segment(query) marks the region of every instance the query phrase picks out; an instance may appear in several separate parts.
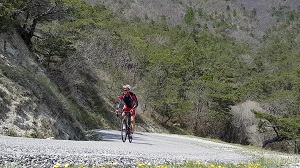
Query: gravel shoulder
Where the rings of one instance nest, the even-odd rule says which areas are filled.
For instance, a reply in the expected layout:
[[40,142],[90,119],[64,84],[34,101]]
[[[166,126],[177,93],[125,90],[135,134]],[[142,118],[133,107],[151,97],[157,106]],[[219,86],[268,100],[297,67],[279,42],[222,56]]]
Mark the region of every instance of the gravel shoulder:
[[172,162],[177,163],[182,163],[186,161],[215,162],[235,163],[244,162],[249,162],[254,159],[251,154],[245,154],[242,147],[229,144],[207,141],[202,139],[170,134],[162,134],[138,132],[134,134],[132,144],[127,141],[123,143],[120,138],[120,132],[115,130],[97,130],[103,137],[103,141],[77,141],[63,140],[26,138],[16,137],[0,136],[0,165],[16,165],[16,167],[53,167],[56,163],[65,164],[69,163],[72,165],[85,165],[96,166],[105,165],[107,162],[111,164],[117,164],[126,167],[129,165],[135,165],[139,162],[147,164],[158,165]]

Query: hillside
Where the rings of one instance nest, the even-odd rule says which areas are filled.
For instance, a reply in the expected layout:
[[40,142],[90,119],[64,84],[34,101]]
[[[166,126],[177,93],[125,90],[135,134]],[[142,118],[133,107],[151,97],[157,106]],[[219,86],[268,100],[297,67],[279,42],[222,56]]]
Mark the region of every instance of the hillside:
[[[1,134],[30,137],[85,140],[91,138],[87,131],[99,128],[116,128],[118,122],[113,113],[117,97],[123,84],[130,83],[140,102],[137,119],[140,131],[181,133],[183,132],[199,136],[220,139],[228,142],[259,146],[295,153],[299,153],[298,140],[300,127],[297,123],[299,116],[299,41],[300,37],[299,24],[300,15],[299,10],[300,3],[296,0],[282,1],[258,1],[252,2],[241,0],[229,1],[160,0],[146,1],[118,0],[106,1],[63,1],[54,5],[44,0],[28,4],[27,8],[22,8],[23,3],[0,6],[5,9],[0,18],[1,23],[11,16],[15,16],[16,20],[6,21],[1,28],[0,40],[1,68],[1,115]],[[37,2],[44,7],[40,10],[34,10]],[[29,17],[23,17],[27,13]]]
[[207,1],[185,0],[166,0],[162,1],[158,0],[153,0],[150,4],[147,0],[133,1],[128,0],[122,1],[115,0],[109,1],[101,0],[103,1],[84,0],[87,2],[94,4],[103,4],[114,11],[119,16],[129,20],[135,17],[137,17],[144,21],[159,20],[164,18],[168,24],[173,26],[180,25],[184,25],[186,13],[189,7],[194,10],[195,21],[193,21],[196,26],[202,27],[207,26],[212,31],[216,31],[220,29],[238,40],[256,43],[262,40],[262,37],[272,28],[277,25],[282,24],[281,16],[275,14],[298,10],[299,6],[299,2],[296,0],[284,1],[280,0],[270,1],[258,0],[250,2],[246,0],[224,0],[220,1],[216,0]]
[[[20,136],[40,138],[46,138],[53,137],[61,139],[73,139],[75,140],[86,139],[83,128],[69,111],[64,103],[64,99],[57,87],[45,73],[45,69],[38,64],[34,59],[21,38],[16,34],[3,34],[2,32],[0,45],[2,46],[0,51],[1,61],[0,81],[1,97],[1,122],[0,133],[5,135],[16,136]],[[3,47],[5,42],[6,44],[5,51]]]

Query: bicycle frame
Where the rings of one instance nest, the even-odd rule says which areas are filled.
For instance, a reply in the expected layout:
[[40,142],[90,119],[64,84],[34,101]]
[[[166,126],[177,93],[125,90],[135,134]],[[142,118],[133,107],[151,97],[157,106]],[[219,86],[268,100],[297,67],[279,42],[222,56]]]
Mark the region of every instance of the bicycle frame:
[[[121,133],[122,141],[125,142],[127,138],[127,136],[130,143],[132,142],[132,137],[130,136],[131,128],[131,112],[129,111],[122,111],[124,112],[121,112],[125,114],[122,120],[121,121]],[[125,129],[123,129],[124,127],[125,125]]]

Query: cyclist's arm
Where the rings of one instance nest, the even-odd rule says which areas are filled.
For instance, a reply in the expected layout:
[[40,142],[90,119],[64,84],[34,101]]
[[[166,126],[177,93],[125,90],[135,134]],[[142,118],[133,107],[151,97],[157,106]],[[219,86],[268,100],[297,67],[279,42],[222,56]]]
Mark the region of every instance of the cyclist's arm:
[[138,105],[138,101],[136,95],[133,95],[132,98],[134,102],[132,103],[134,104],[133,109],[136,109]]
[[122,104],[123,96],[124,95],[120,95],[118,99],[118,103],[117,104],[116,109],[119,109],[121,104]]

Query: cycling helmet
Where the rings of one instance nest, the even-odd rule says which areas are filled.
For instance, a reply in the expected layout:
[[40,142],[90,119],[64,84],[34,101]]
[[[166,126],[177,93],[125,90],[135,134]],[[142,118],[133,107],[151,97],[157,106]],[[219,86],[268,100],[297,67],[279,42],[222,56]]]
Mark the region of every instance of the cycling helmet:
[[123,86],[123,89],[126,89],[131,90],[131,86],[127,84]]

